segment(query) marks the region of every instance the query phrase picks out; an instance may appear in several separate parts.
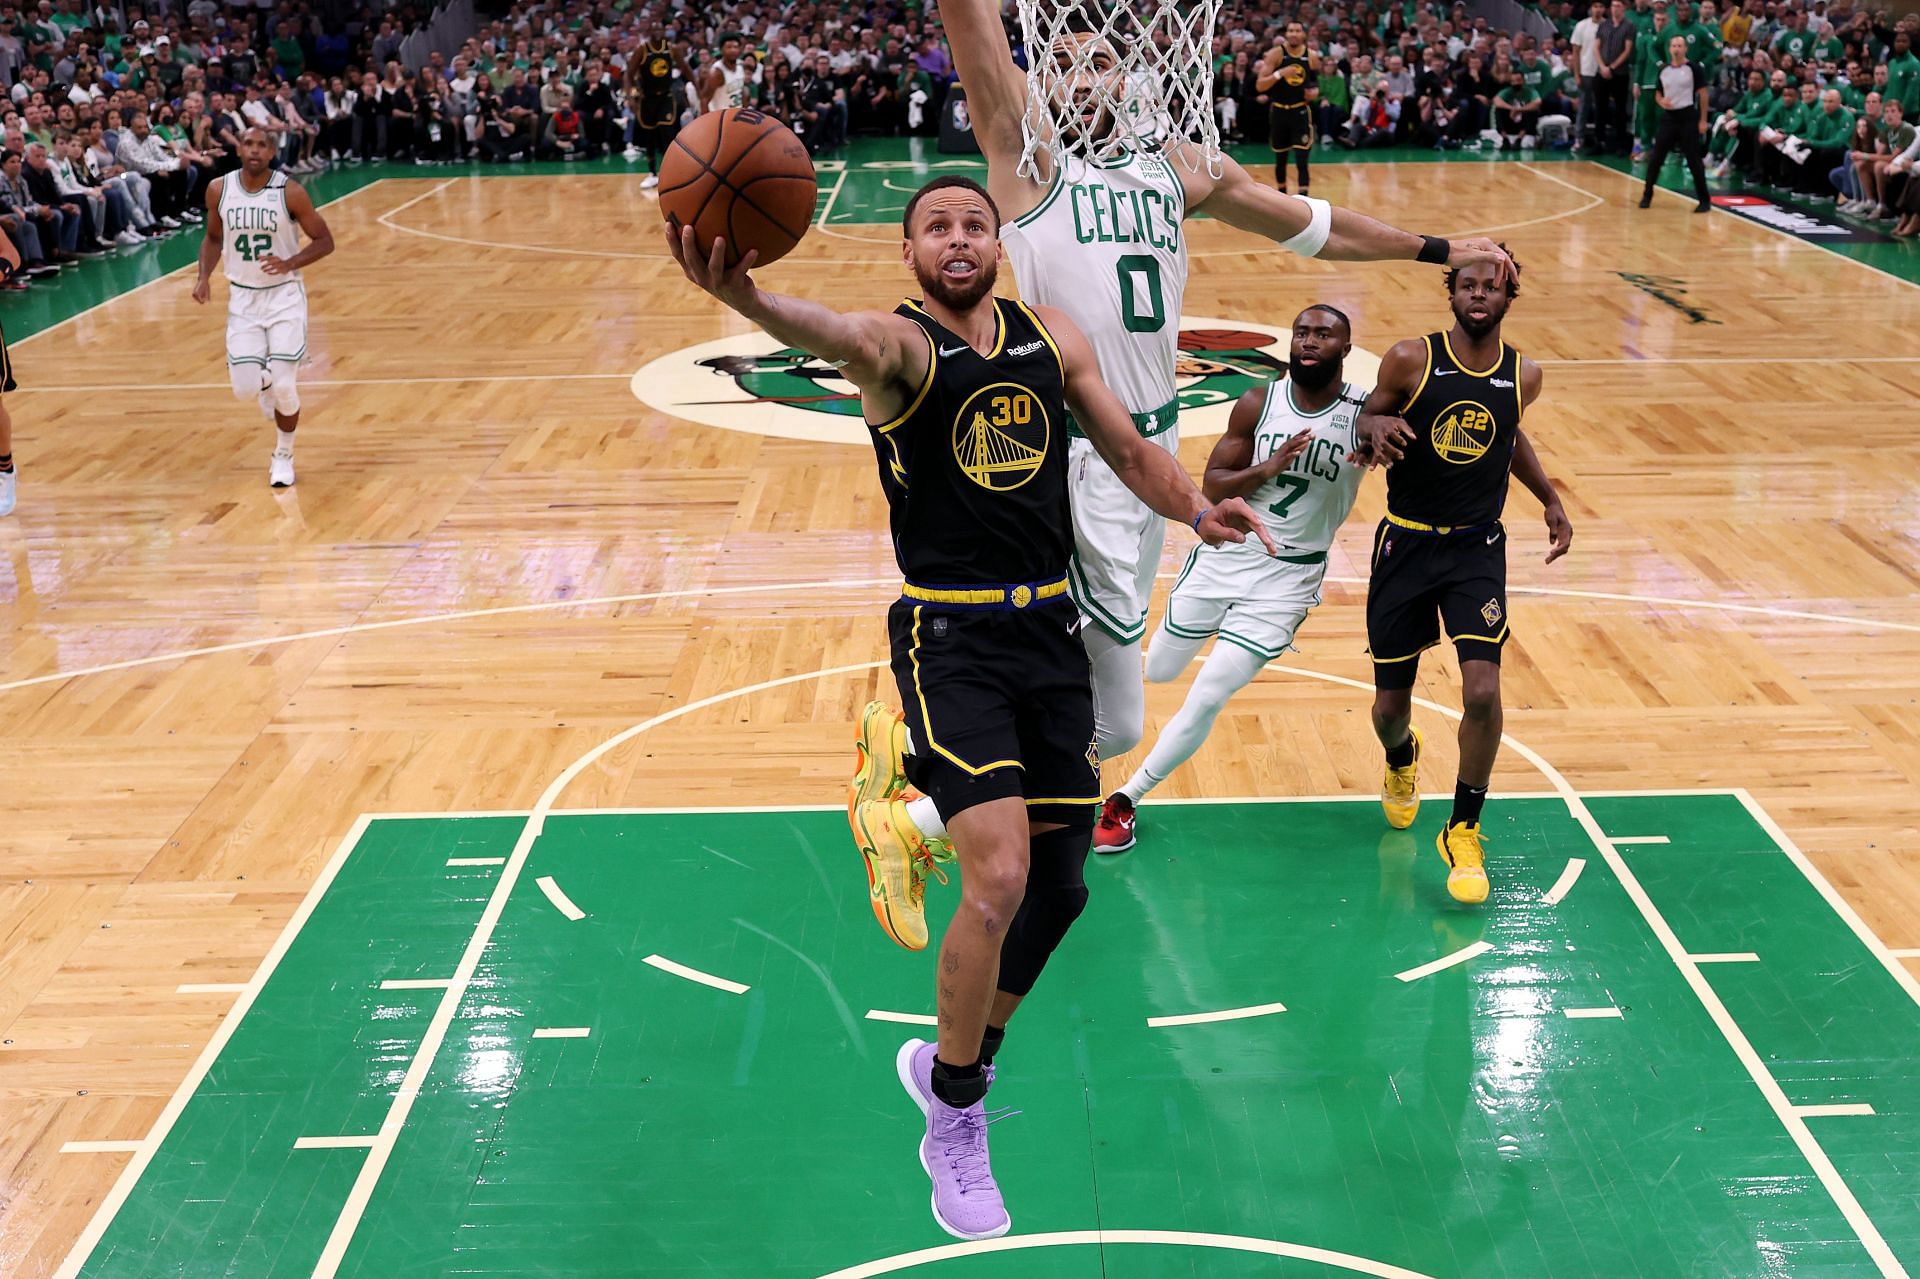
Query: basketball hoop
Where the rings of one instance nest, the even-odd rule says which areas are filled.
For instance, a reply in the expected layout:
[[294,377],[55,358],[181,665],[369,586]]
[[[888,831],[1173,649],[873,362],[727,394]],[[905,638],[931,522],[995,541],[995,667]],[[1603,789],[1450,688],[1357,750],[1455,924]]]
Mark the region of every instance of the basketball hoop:
[[[1129,152],[1174,151],[1191,172],[1204,165],[1214,178],[1221,174],[1221,154],[1213,100],[1212,41],[1222,0],[1137,0],[1138,8],[1122,0],[1110,6],[1102,0],[1016,0],[1028,61],[1022,174],[1038,176],[1037,156],[1045,152],[1056,166],[1075,155],[1096,162],[1111,162]],[[1082,114],[1093,112],[1092,128]]]

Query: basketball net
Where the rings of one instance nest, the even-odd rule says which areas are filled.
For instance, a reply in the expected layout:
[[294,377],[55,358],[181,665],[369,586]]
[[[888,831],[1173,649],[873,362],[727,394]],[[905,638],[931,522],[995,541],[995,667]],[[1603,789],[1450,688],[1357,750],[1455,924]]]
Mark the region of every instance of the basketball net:
[[[1221,153],[1213,101],[1212,42],[1222,0],[1026,0],[1016,0],[1028,62],[1022,174],[1040,177],[1037,157],[1045,152],[1057,167],[1070,155],[1109,163],[1129,152],[1149,152],[1181,140],[1193,143],[1176,151],[1190,172],[1204,164],[1213,177],[1221,176]],[[1089,102],[1113,122],[1103,137],[1087,137],[1080,110]]]

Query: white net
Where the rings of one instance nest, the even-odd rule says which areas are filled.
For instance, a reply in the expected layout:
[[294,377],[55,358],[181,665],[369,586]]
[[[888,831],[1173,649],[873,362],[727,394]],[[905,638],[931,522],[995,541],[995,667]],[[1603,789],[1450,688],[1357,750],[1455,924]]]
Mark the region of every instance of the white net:
[[1107,162],[1128,151],[1147,151],[1166,145],[1192,171],[1203,165],[1217,178],[1220,171],[1220,149],[1213,97],[1213,40],[1222,0],[1016,0],[1028,62],[1023,173],[1036,173],[1036,156],[1047,153],[1057,165],[1071,155]]

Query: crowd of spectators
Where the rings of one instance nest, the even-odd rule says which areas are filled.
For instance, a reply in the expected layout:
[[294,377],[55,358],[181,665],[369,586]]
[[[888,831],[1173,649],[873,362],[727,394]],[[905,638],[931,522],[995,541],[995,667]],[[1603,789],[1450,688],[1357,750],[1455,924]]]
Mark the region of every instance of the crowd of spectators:
[[[715,106],[756,104],[788,120],[817,153],[857,135],[932,134],[955,75],[935,6],[916,0],[748,0],[700,5],[687,0],[559,0],[519,4],[486,19],[457,52],[402,65],[402,41],[427,15],[408,6],[326,18],[296,0],[166,0],[153,8],[89,6],[87,0],[19,0],[0,6],[0,82],[8,95],[0,160],[0,223],[24,262],[7,289],[86,257],[173,233],[200,221],[206,183],[237,165],[238,135],[251,126],[269,131],[287,171],[302,175],[334,164],[494,162],[618,155],[657,164],[658,129],[638,127],[642,92],[663,93],[672,128]],[[1264,142],[1268,112],[1260,74],[1293,21],[1302,25],[1313,68],[1308,94],[1322,146],[1561,147],[1638,157],[1651,141],[1659,67],[1676,35],[1710,87],[1710,152],[1716,172],[1839,203],[1848,214],[1891,220],[1900,236],[1920,231],[1920,184],[1908,180],[1920,155],[1919,19],[1855,7],[1847,0],[1667,0],[1552,1],[1529,10],[1528,31],[1499,31],[1458,3],[1362,0],[1230,0],[1214,39],[1215,111],[1228,141]],[[671,72],[642,86],[642,51]],[[1026,58],[1009,3],[1005,16],[1017,59]]]

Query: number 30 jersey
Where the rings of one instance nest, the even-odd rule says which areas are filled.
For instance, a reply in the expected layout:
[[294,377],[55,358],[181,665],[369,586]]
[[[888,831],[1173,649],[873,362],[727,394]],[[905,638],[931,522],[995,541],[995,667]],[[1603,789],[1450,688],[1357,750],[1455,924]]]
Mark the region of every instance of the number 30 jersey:
[[265,186],[256,191],[246,190],[241,171],[236,169],[223,176],[219,212],[223,227],[222,257],[225,277],[232,285],[254,290],[278,287],[299,280],[299,272],[269,276],[261,267],[266,257],[290,258],[300,250],[295,221],[288,210],[284,193],[289,179],[280,171],[271,172]]
[[[1258,465],[1277,453],[1293,435],[1304,429],[1314,432],[1308,446],[1282,473],[1265,482],[1246,499],[1266,523],[1281,557],[1326,553],[1353,506],[1365,469],[1347,459],[1356,443],[1356,420],[1369,392],[1347,382],[1331,405],[1312,414],[1296,407],[1290,378],[1269,385],[1265,406],[1256,424],[1250,465]],[[1225,544],[1217,549],[1263,562],[1269,558],[1256,539],[1243,544]]]
[[1174,398],[1180,316],[1188,273],[1188,254],[1183,232],[1184,192],[1178,175],[1164,156],[1128,154],[1105,165],[1074,156],[1055,168],[1054,180],[1034,209],[1003,227],[1002,238],[1022,296],[1028,303],[1056,307],[1067,314],[1089,339],[1104,380],[1136,418],[1170,408]]

